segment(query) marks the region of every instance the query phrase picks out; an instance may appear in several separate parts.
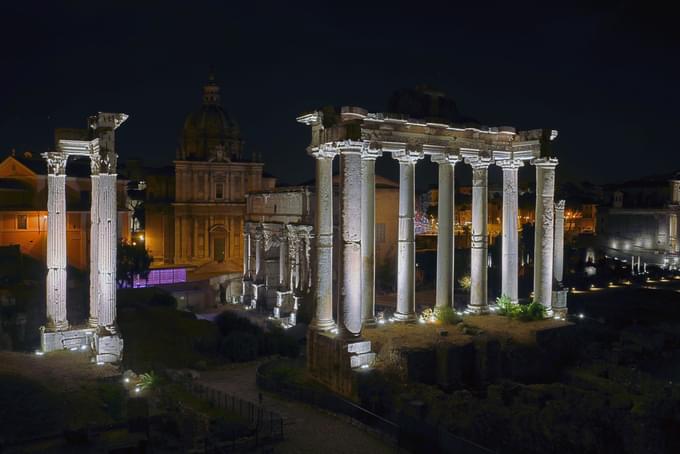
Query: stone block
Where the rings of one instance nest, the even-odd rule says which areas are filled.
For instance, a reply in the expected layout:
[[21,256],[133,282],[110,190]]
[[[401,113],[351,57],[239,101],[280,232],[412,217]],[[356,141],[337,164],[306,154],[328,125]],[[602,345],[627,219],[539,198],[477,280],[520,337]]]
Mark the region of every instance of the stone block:
[[363,353],[354,355],[350,357],[350,367],[353,369],[361,368],[365,366],[367,367],[371,367],[375,364],[376,354],[368,352],[370,353]]
[[359,341],[357,342],[351,342],[347,344],[347,351],[350,353],[360,354],[367,353],[371,351],[371,341]]
[[123,348],[123,339],[117,334],[112,335],[95,335],[96,360],[97,362],[112,363],[119,362],[122,356]]
[[41,332],[41,351],[48,352],[67,349],[80,349],[84,347],[89,348],[92,344],[94,334],[94,330],[89,328],[85,328],[81,329],[73,329],[55,332],[47,331],[43,329]]

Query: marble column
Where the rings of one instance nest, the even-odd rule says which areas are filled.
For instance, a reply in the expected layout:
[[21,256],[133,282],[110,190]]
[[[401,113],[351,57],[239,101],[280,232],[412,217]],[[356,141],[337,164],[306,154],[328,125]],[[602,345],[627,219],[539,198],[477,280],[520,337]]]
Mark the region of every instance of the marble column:
[[98,266],[99,283],[98,312],[98,325],[110,329],[114,326],[116,318],[116,280],[117,226],[116,174],[100,173],[99,178],[98,199],[99,203],[98,212],[99,217]]
[[444,154],[432,156],[432,161],[438,163],[438,220],[437,253],[436,296],[436,307],[454,307],[454,224],[455,202],[455,164],[459,161],[459,156]]
[[347,146],[341,149],[340,158],[340,175],[341,179],[340,196],[341,217],[340,222],[341,241],[342,245],[340,252],[341,264],[339,271],[340,294],[338,314],[338,325],[340,334],[345,338],[355,338],[361,336],[362,320],[362,304],[361,241],[361,230],[362,190],[361,171],[362,167],[361,144],[355,147]]
[[518,170],[523,164],[522,160],[512,160],[504,160],[496,163],[502,168],[503,174],[503,196],[502,219],[502,260],[501,295],[509,297],[512,302],[518,303],[518,196]]
[[563,277],[564,255],[564,222],[565,200],[560,200],[555,205],[554,239],[554,257],[553,272],[556,283],[560,286],[562,285]]
[[89,243],[90,251],[90,287],[89,292],[90,306],[90,313],[88,323],[89,327],[96,328],[98,324],[99,292],[98,258],[99,228],[99,208],[98,210],[100,158],[98,154],[91,155],[91,178],[90,239]]
[[260,284],[264,282],[264,241],[262,227],[258,225],[255,232],[255,276],[254,280],[256,284]]
[[315,306],[315,314],[310,326],[314,329],[321,330],[331,330],[335,325],[333,318],[333,195],[332,164],[337,152],[333,150],[324,150],[313,153],[316,160],[316,202],[315,217],[316,249],[315,290],[314,300]]
[[361,160],[361,254],[362,258],[361,271],[361,282],[362,294],[361,298],[362,310],[362,323],[366,326],[372,326],[376,324],[375,317],[375,160],[383,154],[378,150],[366,148],[362,151]]
[[475,158],[468,161],[473,168],[472,184],[472,221],[471,244],[471,282],[469,311],[476,314],[485,314],[489,312],[488,303],[488,177],[488,168],[491,163],[491,158]]
[[416,321],[415,306],[415,226],[414,222],[415,212],[415,163],[424,156],[422,150],[405,150],[393,153],[393,158],[398,160],[400,171],[399,202],[398,251],[397,307],[394,317],[396,321],[411,322]]
[[65,171],[67,160],[67,154],[58,152],[50,152],[42,155],[47,160],[48,170],[48,208],[47,231],[47,281],[46,285],[47,291],[47,330],[62,331],[68,329],[66,297],[67,293],[67,247]]
[[532,162],[536,168],[536,195],[534,269],[534,300],[545,306],[548,316],[552,316],[552,296],[554,229],[554,205],[555,169],[559,161],[553,158],[539,158]]
[[280,235],[279,250],[279,287],[282,289],[286,289],[288,285],[288,268],[289,264],[288,257],[288,248],[287,229],[285,224],[282,228]]
[[[244,240],[243,241],[243,279],[248,280],[251,278],[250,273],[250,258],[251,240],[251,236],[249,232],[245,231],[243,235]],[[245,230],[249,227],[246,225]]]

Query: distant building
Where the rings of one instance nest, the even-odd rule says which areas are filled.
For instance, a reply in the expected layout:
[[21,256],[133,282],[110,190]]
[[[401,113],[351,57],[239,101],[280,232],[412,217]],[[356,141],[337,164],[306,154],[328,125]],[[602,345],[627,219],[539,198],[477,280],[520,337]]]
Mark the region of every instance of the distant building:
[[[47,222],[47,167],[44,159],[34,157],[29,152],[20,157],[13,154],[0,162],[0,246],[18,245],[21,252],[43,262],[46,260]],[[66,189],[67,255],[68,265],[85,271],[89,266],[91,178],[89,160],[79,160],[71,157],[67,168]],[[129,239],[129,212],[126,207],[126,180],[118,179],[118,239]]]
[[665,267],[678,268],[680,252],[678,233],[678,216],[680,212],[680,171],[673,174],[649,177],[616,185],[604,185],[605,207],[599,209],[597,222],[598,244],[605,254],[622,260],[628,260],[634,257],[639,257],[638,262]]
[[246,211],[246,193],[275,187],[275,179],[263,173],[264,163],[246,159],[243,153],[244,145],[238,124],[221,106],[219,88],[212,75],[203,89],[203,101],[199,110],[187,116],[180,137],[174,168],[155,169],[145,173],[146,192],[145,225],[144,234],[147,247],[154,258],[153,267],[182,266],[193,268],[208,266],[214,273],[239,271],[241,267],[243,252],[242,235]]

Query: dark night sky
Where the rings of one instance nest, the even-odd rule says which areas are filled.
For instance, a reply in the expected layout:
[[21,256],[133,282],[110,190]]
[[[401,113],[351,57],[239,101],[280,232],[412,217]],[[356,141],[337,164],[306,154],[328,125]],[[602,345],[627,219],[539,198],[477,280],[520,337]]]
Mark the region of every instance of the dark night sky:
[[[680,88],[679,35],[673,14],[654,2],[611,2],[570,2],[570,8],[509,2],[457,6],[420,2],[376,4],[361,2],[315,2],[293,10],[292,3],[228,2],[3,2],[0,11],[0,156],[13,149],[43,151],[52,144],[53,127],[83,127],[86,115],[98,111],[122,111],[131,117],[118,134],[118,151],[122,158],[142,156],[150,164],[168,163],[173,159],[184,116],[201,105],[201,88],[212,64],[222,89],[223,106],[240,122],[247,150],[262,152],[268,170],[287,182],[299,182],[313,175],[313,160],[304,156],[309,131],[294,121],[297,114],[329,104],[363,106],[372,111],[383,111],[392,90],[428,83],[454,97],[460,111],[489,125],[511,125],[521,128],[551,127],[561,130],[556,145],[562,179],[612,181],[680,169],[675,131],[679,123]],[[419,168],[420,185],[433,182],[431,165]],[[388,174],[394,170],[393,162],[381,164]]]

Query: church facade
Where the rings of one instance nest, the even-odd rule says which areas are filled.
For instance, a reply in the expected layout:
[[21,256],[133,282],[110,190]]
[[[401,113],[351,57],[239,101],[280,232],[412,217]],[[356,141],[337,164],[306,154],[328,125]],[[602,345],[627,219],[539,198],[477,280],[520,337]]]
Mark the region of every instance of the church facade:
[[244,145],[238,124],[221,106],[219,87],[211,76],[203,91],[203,101],[200,109],[188,115],[184,123],[174,164],[174,198],[171,203],[155,203],[153,181],[147,181],[146,245],[154,259],[154,266],[178,265],[196,268],[207,267],[210,271],[225,272],[240,270],[242,266],[243,248],[242,235],[246,211],[246,193],[275,187],[275,179],[266,177],[263,172],[264,163],[244,158],[243,149]]

